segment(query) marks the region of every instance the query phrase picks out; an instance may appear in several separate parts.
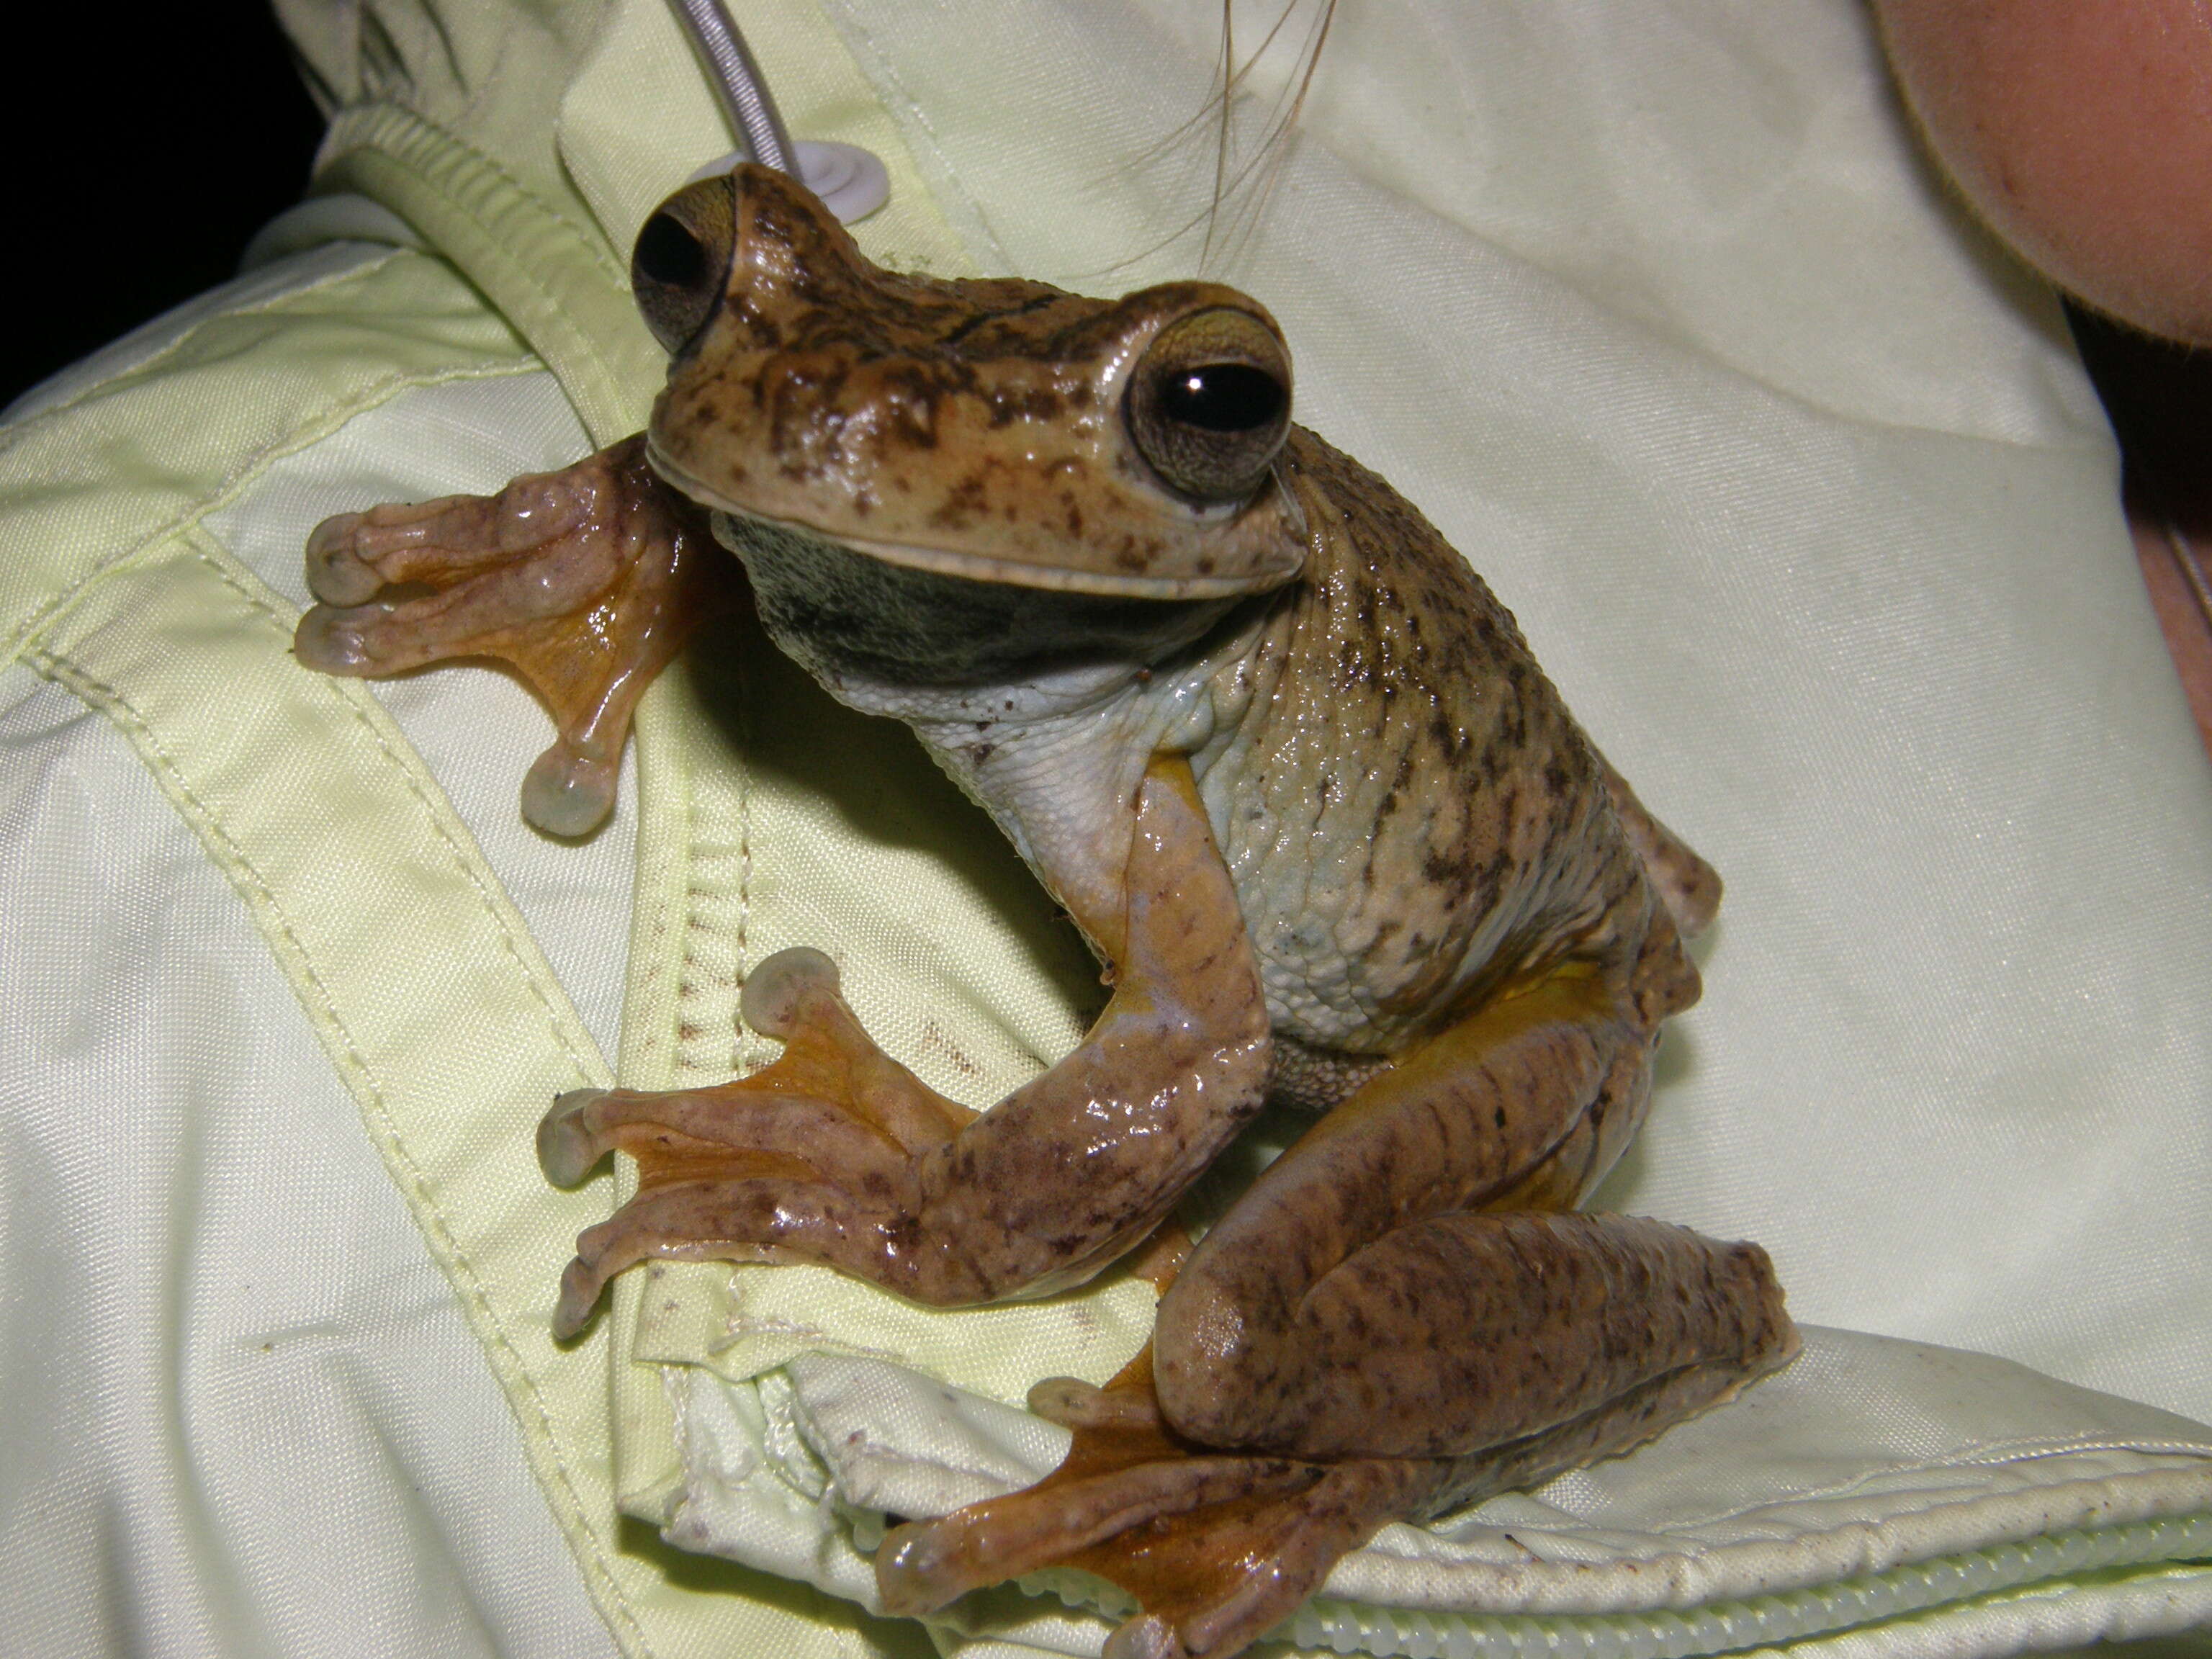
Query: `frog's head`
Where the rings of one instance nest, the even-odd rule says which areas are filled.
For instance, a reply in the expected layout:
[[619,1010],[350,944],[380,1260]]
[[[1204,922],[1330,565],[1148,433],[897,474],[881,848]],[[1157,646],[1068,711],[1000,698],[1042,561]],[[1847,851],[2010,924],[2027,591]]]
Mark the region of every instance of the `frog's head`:
[[751,165],[686,186],[648,219],[637,240],[632,277],[641,311],[675,361],[649,426],[651,462],[671,483],[710,509],[824,539],[903,570],[1020,588],[1124,599],[1224,599],[1276,587],[1298,572],[1307,550],[1302,517],[1275,465],[1290,430],[1291,368],[1280,330],[1262,307],[1232,289],[1204,283],[1168,283],[1109,302],[1013,279],[947,280],[899,274],[872,264],[817,199],[782,174]]

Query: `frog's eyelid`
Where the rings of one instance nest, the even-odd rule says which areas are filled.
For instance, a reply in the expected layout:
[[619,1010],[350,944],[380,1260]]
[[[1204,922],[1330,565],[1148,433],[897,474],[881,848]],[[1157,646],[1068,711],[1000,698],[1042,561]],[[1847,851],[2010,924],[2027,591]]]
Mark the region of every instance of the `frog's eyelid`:
[[631,276],[633,296],[649,330],[672,356],[681,353],[700,333],[719,305],[735,245],[735,180],[726,176],[686,185],[663,203],[641,228],[633,249]]
[[1146,344],[1130,373],[1122,410],[1129,439],[1140,459],[1169,489],[1198,503],[1249,502],[1261,485],[1289,435],[1292,386],[1290,356],[1277,331],[1257,313],[1236,305],[1204,306],[1170,322]]

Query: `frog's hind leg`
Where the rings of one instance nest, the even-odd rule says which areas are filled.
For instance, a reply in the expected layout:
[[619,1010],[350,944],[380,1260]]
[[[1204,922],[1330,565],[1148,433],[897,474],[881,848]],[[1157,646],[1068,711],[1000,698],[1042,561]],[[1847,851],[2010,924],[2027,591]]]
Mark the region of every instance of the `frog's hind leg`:
[[295,630],[295,652],[307,667],[345,677],[382,677],[463,658],[491,658],[511,665],[549,705],[559,735],[529,772],[521,792],[524,817],[545,832],[571,836],[592,830],[611,811],[619,757],[638,697],[696,625],[740,592],[737,562],[714,546],[702,514],[653,477],[636,436],[558,472],[519,478],[492,497],[450,497],[415,506],[386,506],[325,520],[309,538],[307,583],[318,601]]
[[[1173,1490],[1159,1462],[1233,1460],[1316,1469],[1307,1484],[1178,1508],[1133,1506],[1130,1524],[1057,1556],[1136,1593],[1146,1613],[1116,1634],[1115,1659],[1221,1659],[1262,1635],[1316,1589],[1335,1559],[1392,1518],[1416,1518],[1631,1448],[1787,1359],[1796,1341],[1764,1253],[1648,1220],[1570,1212],[1608,1164],[1643,1107],[1650,1032],[1575,967],[1489,1006],[1364,1085],[1274,1164],[1198,1247],[1160,1305],[1147,1394],[1158,1424],[1151,1451],[1130,1432],[1149,1407],[1133,1386],[1094,1396],[1064,1384],[1036,1401],[1075,1424],[1087,1504],[1109,1513],[1116,1493]],[[986,1549],[964,1537],[974,1510],[901,1528],[877,1559],[887,1605],[921,1613],[982,1582],[965,1564],[985,1556],[1033,1571],[1060,1508],[1051,1481],[988,1506]]]

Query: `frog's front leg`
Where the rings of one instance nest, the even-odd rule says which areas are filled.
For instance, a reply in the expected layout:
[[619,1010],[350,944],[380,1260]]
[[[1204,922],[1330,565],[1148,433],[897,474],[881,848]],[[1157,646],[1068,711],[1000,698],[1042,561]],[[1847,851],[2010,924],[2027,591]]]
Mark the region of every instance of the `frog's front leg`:
[[541,1160],[551,1179],[571,1184],[613,1146],[637,1157],[641,1190],[611,1221],[586,1231],[563,1281],[556,1329],[580,1329],[611,1276],[647,1257],[819,1262],[935,1306],[1045,1295],[1085,1281],[1145,1238],[1260,1105],[1271,1068],[1272,1041],[1257,969],[1231,880],[1183,759],[1152,762],[1132,804],[1120,916],[1085,920],[1113,955],[1115,993],[1078,1050],[979,1117],[935,1095],[878,1050],[838,996],[833,971],[818,952],[785,952],[763,964],[744,989],[746,1018],[787,1042],[785,1055],[761,1073],[713,1089],[664,1095],[584,1090],[561,1098],[540,1130]]
[[493,658],[514,666],[549,705],[559,734],[527,774],[521,793],[525,819],[550,834],[576,836],[598,827],[612,808],[619,758],[638,698],[697,624],[731,600],[741,580],[736,561],[714,544],[702,512],[658,480],[647,463],[641,434],[556,473],[520,477],[493,497],[454,497],[337,515],[313,532],[307,553],[308,587],[319,601],[299,623],[294,648],[302,664],[337,676],[380,677],[465,657]]
[[1161,1303],[1152,1355],[1103,1391],[1060,1382],[1032,1392],[1031,1405],[1077,1431],[1068,1463],[1029,1491],[894,1530],[876,1559],[886,1608],[923,1613],[970,1589],[1054,1564],[1092,1571],[1137,1594],[1146,1610],[1108,1644],[1113,1659],[1222,1659],[1261,1637],[1315,1590],[1335,1560],[1389,1520],[1421,1516],[1631,1448],[1787,1359],[1796,1341],[1764,1252],[1648,1220],[1572,1212],[1643,1105],[1651,1038],[1625,989],[1607,994],[1586,964],[1567,963],[1541,981],[1498,1000],[1364,1085],[1277,1161],[1200,1244]]

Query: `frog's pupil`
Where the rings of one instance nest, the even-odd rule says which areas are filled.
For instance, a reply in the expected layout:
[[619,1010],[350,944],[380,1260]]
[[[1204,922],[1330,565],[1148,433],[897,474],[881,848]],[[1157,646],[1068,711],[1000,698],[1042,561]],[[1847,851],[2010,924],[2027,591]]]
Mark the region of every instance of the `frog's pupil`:
[[635,252],[638,270],[654,282],[680,289],[694,287],[708,276],[706,251],[700,240],[669,214],[656,214],[641,229]]
[[1160,409],[1170,419],[1213,432],[1249,432],[1266,427],[1279,415],[1285,399],[1281,383],[1264,371],[1242,362],[1200,364],[1169,375],[1160,398]]

